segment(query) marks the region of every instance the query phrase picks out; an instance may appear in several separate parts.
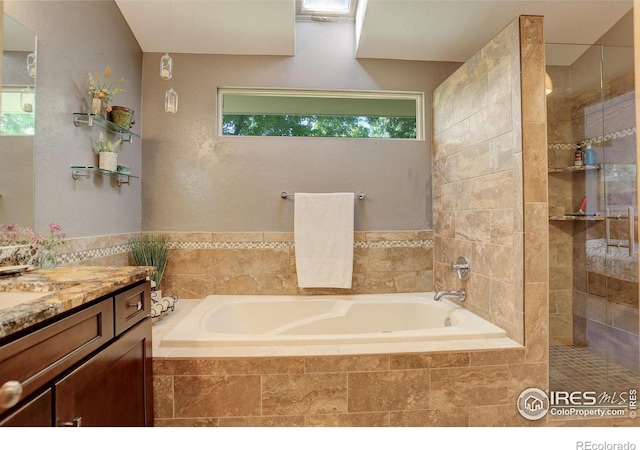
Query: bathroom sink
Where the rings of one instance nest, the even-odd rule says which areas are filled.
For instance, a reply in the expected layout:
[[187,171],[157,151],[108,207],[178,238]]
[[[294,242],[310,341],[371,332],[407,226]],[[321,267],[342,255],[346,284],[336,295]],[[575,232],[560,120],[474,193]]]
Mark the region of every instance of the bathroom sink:
[[0,310],[4,310],[18,305],[22,303],[31,301],[51,295],[54,292],[31,292],[14,291],[10,292],[0,292]]

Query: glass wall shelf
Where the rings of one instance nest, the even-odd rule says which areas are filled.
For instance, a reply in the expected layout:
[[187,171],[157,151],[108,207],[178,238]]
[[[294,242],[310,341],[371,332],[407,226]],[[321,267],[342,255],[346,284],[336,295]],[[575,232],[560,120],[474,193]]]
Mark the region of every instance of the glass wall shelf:
[[601,215],[581,215],[583,214],[577,215],[552,216],[548,216],[550,221],[604,221],[605,217]]
[[121,135],[125,141],[131,143],[133,136],[140,137],[139,135],[112,122],[97,114],[77,113],[73,113],[74,117],[73,122],[76,127],[83,125],[87,125],[91,127],[95,125],[108,131]]
[[83,177],[89,179],[92,173],[96,173],[109,176],[115,177],[117,182],[118,186],[125,184],[129,185],[131,178],[137,179],[140,177],[127,173],[106,170],[91,166],[71,166],[72,172],[72,177],[75,181]]
[[573,166],[554,168],[548,168],[548,173],[556,173],[577,172],[582,172],[592,170],[600,170],[600,164],[596,164],[594,165]]

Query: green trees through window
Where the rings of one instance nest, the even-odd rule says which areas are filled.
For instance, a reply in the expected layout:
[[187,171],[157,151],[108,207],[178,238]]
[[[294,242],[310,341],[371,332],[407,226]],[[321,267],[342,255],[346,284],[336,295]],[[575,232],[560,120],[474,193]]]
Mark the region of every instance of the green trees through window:
[[280,136],[414,139],[423,140],[422,126],[423,94],[412,92],[302,90],[289,89],[219,88],[219,134],[229,136]]
[[[30,110],[21,104],[21,91],[14,89],[4,89],[3,87],[1,101],[2,109],[0,112],[0,135],[10,136],[35,135],[35,116],[32,111],[33,109],[33,103],[29,104]],[[33,102],[32,98],[30,101]]]
[[255,136],[295,136],[320,137],[388,138],[409,139],[416,139],[416,118],[359,116],[279,115],[225,115],[223,119],[223,135]]

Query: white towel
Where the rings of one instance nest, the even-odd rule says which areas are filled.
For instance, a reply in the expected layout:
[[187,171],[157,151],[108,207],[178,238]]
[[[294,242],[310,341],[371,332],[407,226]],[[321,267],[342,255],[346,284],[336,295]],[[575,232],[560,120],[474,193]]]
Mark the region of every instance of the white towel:
[[294,229],[295,251],[298,284],[300,288],[322,287],[351,288],[353,271],[354,219],[354,193],[323,193],[317,194],[295,193]]

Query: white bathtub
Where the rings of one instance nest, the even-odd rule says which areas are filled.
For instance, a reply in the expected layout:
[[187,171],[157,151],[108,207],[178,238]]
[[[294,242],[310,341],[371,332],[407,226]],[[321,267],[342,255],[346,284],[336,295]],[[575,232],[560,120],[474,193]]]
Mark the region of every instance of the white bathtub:
[[317,296],[287,296],[213,295],[205,298],[162,338],[160,347],[224,347],[228,346],[297,345],[431,341],[500,338],[506,337],[505,331],[448,300],[433,301],[434,292],[404,294],[377,294]]

